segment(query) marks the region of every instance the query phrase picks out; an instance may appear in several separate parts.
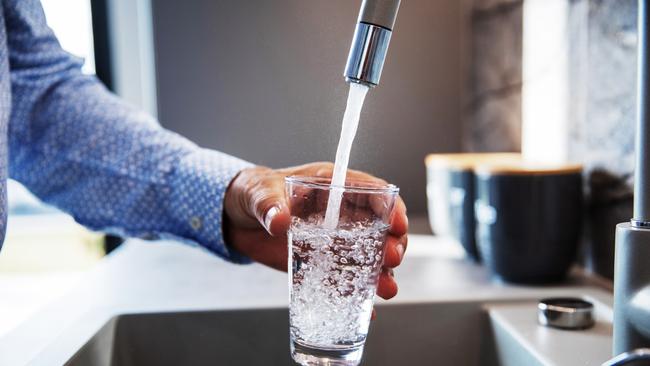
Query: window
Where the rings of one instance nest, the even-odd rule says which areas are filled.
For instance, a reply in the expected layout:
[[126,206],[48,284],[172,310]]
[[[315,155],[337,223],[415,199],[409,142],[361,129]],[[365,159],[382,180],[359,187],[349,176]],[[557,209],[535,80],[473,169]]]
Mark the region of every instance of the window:
[[95,69],[93,39],[91,9],[90,0],[41,0],[45,12],[48,25],[52,28],[63,48],[67,51],[77,56],[84,58],[85,62],[83,67],[83,71],[90,74],[95,74]]

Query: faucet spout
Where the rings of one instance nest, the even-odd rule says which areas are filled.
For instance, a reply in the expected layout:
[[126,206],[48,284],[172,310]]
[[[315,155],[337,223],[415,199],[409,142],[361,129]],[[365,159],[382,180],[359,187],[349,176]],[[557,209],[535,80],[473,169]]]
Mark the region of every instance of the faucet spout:
[[363,0],[344,74],[346,81],[358,83],[373,87],[378,85],[386,56],[390,40],[401,0]]

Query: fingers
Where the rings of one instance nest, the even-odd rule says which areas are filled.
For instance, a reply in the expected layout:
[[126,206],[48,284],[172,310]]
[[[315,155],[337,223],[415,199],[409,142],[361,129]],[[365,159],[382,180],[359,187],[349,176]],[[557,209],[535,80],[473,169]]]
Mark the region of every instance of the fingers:
[[384,261],[384,267],[394,268],[400,265],[403,259],[406,249],[408,242],[408,237],[405,235],[400,237],[388,236],[386,245]]
[[317,167],[316,165],[316,170],[314,174],[317,177],[321,177],[328,178],[332,177],[334,168],[334,163],[325,162],[323,163],[319,163]]
[[[292,168],[286,173],[304,175],[312,175],[317,177],[328,178],[332,177],[334,168],[334,164],[330,162],[317,162],[303,165]],[[348,179],[370,181],[382,184],[388,184],[385,180],[376,177],[370,174],[356,170],[348,169],[346,176]],[[283,169],[280,171],[284,171],[287,169]]]
[[378,282],[377,295],[387,300],[393,297],[397,294],[398,290],[397,284],[394,279],[392,269],[384,268],[381,273]]
[[397,236],[402,236],[407,234],[408,230],[408,225],[407,210],[405,205],[401,197],[398,197],[397,201],[393,210],[391,221],[390,234]]
[[293,175],[322,177],[326,178],[331,177],[334,168],[334,164],[330,162],[316,162],[277,170],[280,173],[287,176]]
[[394,278],[394,273],[392,268],[397,267],[402,261],[408,242],[408,237],[404,235],[400,237],[390,236],[387,239],[386,251],[384,261],[384,266],[380,275],[378,282],[377,295],[385,299],[389,299],[395,296],[398,290],[397,284]]
[[285,199],[283,183],[278,185],[278,181],[269,180],[255,186],[249,190],[249,198],[250,212],[266,230],[271,235],[276,236],[285,233],[288,228],[290,220],[289,211]]
[[231,238],[235,246],[236,250],[257,262],[281,271],[287,271],[288,248],[286,235],[274,237],[262,230],[234,228],[231,233]]

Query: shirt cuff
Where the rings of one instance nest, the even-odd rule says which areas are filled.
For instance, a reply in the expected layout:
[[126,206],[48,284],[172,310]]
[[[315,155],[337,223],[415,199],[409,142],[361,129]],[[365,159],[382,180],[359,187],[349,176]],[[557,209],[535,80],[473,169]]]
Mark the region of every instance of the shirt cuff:
[[177,167],[171,177],[170,185],[171,189],[170,214],[175,217],[181,230],[181,236],[197,243],[211,252],[231,262],[244,264],[252,262],[249,258],[226,246],[223,235],[222,225],[223,221],[223,204],[226,191],[233,178],[243,169],[254,166],[252,164],[226,154],[214,150],[200,149],[181,158]]

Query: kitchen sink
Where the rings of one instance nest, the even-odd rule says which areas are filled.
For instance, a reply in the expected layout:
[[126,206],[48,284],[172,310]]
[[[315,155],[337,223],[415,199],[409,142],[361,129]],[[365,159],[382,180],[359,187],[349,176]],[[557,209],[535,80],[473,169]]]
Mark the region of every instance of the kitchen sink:
[[[260,266],[219,266],[213,257],[183,245],[155,245],[133,241],[107,260],[86,283],[51,305],[3,338],[0,344],[0,365],[24,366],[81,365],[86,366],[181,365],[290,365],[286,274],[269,270]],[[406,258],[400,273],[400,294],[390,301],[377,303],[378,318],[372,322],[362,364],[368,366],[396,365],[511,366],[586,366],[599,365],[612,356],[612,294],[578,275],[563,284],[548,286],[516,286],[492,280],[485,269],[446,253],[442,243],[427,237],[414,236],[410,254],[421,247],[420,254]],[[545,297],[578,297],[594,302],[596,325],[588,330],[570,332],[537,325],[537,302]],[[429,248],[435,248],[435,253],[425,252]],[[222,281],[233,277],[238,281]]]
[[[266,309],[143,314],[127,314],[114,317],[97,332],[69,361],[67,365],[102,366],[169,365],[293,365],[289,353],[288,328],[288,313],[286,309]],[[498,365],[492,333],[487,313],[479,303],[466,302],[460,303],[448,303],[382,305],[377,307],[378,317],[372,324],[364,355],[363,365],[414,365],[437,364],[478,366]]]
[[[517,366],[555,366],[598,365],[611,357],[612,317],[611,306],[586,298],[595,303],[595,326],[587,330],[570,331],[544,327],[536,323],[537,299],[513,299],[497,301],[457,301],[385,304],[376,306],[378,318],[372,322],[362,364],[375,366],[392,365]],[[83,345],[66,364],[72,366],[199,365],[293,365],[289,354],[288,313],[286,308],[233,310],[124,314],[112,318]]]

